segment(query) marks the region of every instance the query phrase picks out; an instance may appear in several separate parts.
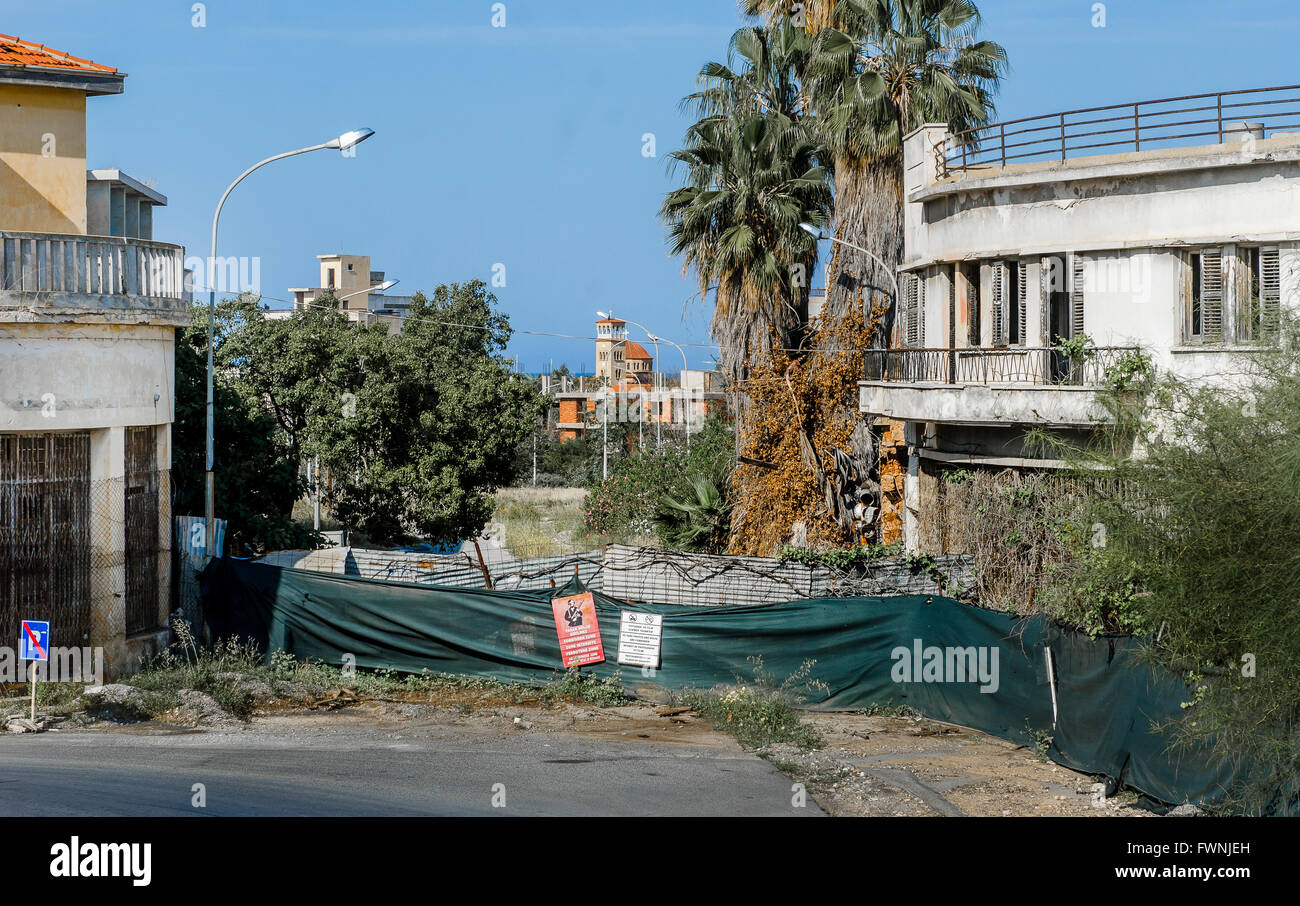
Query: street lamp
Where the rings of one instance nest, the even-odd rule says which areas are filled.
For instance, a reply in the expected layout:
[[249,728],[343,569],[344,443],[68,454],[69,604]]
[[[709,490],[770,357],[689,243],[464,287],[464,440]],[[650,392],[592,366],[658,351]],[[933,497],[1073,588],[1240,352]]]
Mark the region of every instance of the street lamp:
[[883,269],[889,277],[894,287],[896,299],[901,297],[897,280],[893,270],[881,259],[875,254],[869,250],[831,235],[807,222],[799,224],[800,228],[818,240],[828,240],[832,242],[847,246],[865,254]]
[[[689,368],[686,354],[682,346],[666,338],[660,337],[650,334],[650,339],[655,343],[662,341],[677,348],[683,357],[683,372]],[[690,448],[690,436],[691,410],[688,403],[686,410],[684,419],[686,435],[686,445],[688,452]],[[662,398],[660,403],[662,408]]]
[[268,157],[245,170],[225,189],[214,212],[211,236],[211,255],[208,261],[209,303],[206,391],[206,461],[205,526],[206,555],[211,557],[214,552],[215,519],[214,446],[213,346],[215,295],[215,272],[219,216],[227,198],[237,185],[257,169],[276,160],[324,149],[349,150],[373,135],[375,130],[364,128],[346,132],[326,142]]
[[335,298],[340,302],[357,295],[373,293],[381,293],[391,288],[399,282],[401,282],[395,279],[385,281],[376,286],[370,287],[352,292]]

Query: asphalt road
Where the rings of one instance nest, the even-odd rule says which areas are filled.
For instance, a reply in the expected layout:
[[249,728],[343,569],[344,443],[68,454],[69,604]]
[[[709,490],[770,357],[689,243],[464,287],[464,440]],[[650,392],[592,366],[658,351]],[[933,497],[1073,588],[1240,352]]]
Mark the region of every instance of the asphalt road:
[[[380,732],[343,728],[327,733],[287,737],[243,730],[226,733],[65,731],[0,737],[0,814],[7,816],[392,816],[436,815],[581,816],[808,816],[824,814],[810,798],[802,808],[793,805],[792,782],[763,760],[732,750],[669,743],[596,741],[557,734],[527,735],[478,741],[434,738],[393,739]],[[203,784],[206,807],[194,806],[194,784]]]

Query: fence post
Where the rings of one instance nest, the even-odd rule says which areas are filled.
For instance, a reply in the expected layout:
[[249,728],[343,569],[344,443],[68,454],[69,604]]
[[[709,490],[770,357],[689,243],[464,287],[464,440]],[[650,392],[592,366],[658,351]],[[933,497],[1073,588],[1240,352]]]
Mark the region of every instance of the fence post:
[[1139,105],[1135,103],[1134,106],[1134,120],[1135,142],[1135,151],[1140,151],[1140,126]]
[[1059,114],[1059,128],[1061,145],[1060,152],[1061,163],[1066,160],[1066,143],[1065,120],[1065,113]]

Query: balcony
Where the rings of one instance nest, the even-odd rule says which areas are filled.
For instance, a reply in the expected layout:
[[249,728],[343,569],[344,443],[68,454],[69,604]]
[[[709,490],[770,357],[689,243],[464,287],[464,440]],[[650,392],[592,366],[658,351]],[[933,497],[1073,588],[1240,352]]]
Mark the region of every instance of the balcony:
[[1026,163],[1065,163],[1068,159],[1251,141],[1300,128],[1300,86],[1290,85],[1185,96],[1068,111],[995,123],[947,136],[939,146],[938,173],[940,179]]
[[1047,426],[1083,426],[1106,422],[1110,417],[1098,400],[1097,391],[1104,385],[1107,372],[1131,347],[1098,347],[1079,358],[1069,359],[1057,348],[1012,346],[995,348],[925,348],[869,350],[865,354],[864,377],[860,384],[860,412],[899,420],[981,425],[1028,424]]
[[188,300],[184,285],[184,247],[136,238],[0,231],[0,318],[16,310],[40,316],[102,320],[138,320],[142,317],[168,324],[188,323]]

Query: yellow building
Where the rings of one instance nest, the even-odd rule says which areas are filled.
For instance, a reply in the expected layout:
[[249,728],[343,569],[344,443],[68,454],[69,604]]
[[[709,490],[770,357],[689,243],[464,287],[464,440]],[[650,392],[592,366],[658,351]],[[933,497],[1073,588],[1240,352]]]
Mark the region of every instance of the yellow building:
[[16,639],[19,619],[49,619],[52,645],[67,648],[102,647],[109,674],[130,670],[139,655],[163,642],[170,599],[170,477],[175,328],[189,323],[182,246],[152,241],[154,209],[167,203],[163,194],[118,170],[86,170],[86,98],[122,92],[125,75],[111,67],[0,34],[0,637]]

